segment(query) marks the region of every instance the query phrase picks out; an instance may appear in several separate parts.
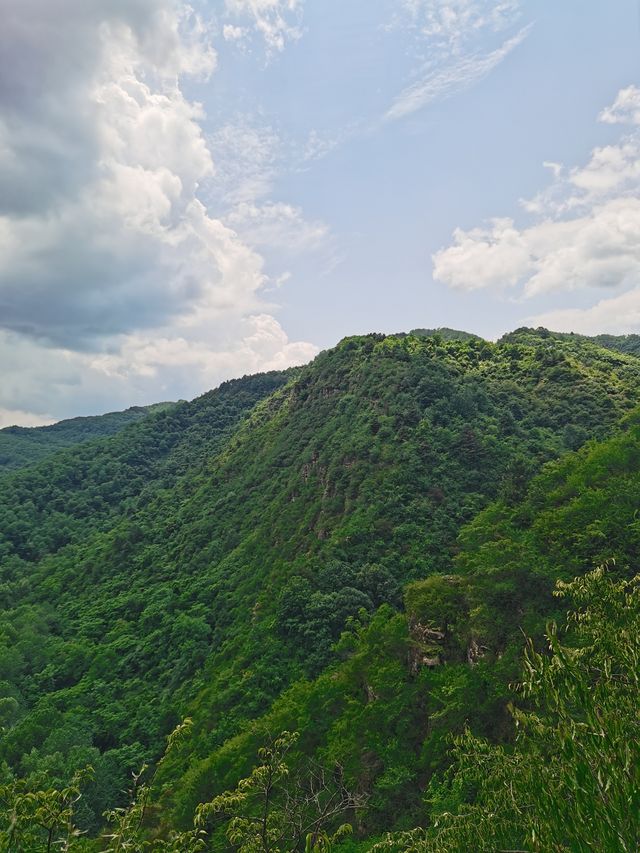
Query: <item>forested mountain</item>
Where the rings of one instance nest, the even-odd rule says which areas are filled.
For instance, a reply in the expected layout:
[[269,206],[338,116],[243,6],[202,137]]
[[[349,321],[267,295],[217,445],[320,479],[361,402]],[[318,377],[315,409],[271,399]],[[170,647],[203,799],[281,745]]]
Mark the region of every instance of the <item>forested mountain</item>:
[[444,340],[452,340],[467,341],[474,340],[479,341],[483,340],[480,336],[467,332],[446,327],[441,327],[432,329],[426,328],[418,328],[411,331],[410,335],[425,337],[438,337]]
[[[348,790],[355,839],[332,842],[344,849],[367,849],[387,831],[409,830],[452,808],[462,808],[474,792],[447,789],[444,774],[451,763],[450,735],[470,726],[474,735],[508,743],[513,736],[509,684],[519,678],[524,633],[541,641],[547,620],[567,610],[552,594],[554,585],[612,559],[611,578],[625,580],[635,569],[640,544],[636,513],[640,496],[640,359],[577,337],[521,329],[497,342],[424,335],[350,337],[300,370],[244,378],[197,399],[151,415],[115,436],[75,448],[3,479],[0,508],[2,622],[0,660],[0,710],[5,728],[0,748],[7,776],[21,777],[34,790],[67,785],[77,768],[94,767],[75,810],[77,822],[93,834],[101,830],[103,810],[120,805],[127,777],[145,761],[158,761],[167,734],[187,715],[193,725],[158,768],[142,831],[160,841],[176,829],[189,830],[198,803],[213,800],[223,817],[246,804],[242,794],[223,796],[252,771],[258,749],[285,731],[300,733],[262,756],[285,754],[293,780],[307,766],[340,769],[340,790]],[[201,848],[184,836],[174,849],[293,850],[298,846],[246,846],[226,840],[228,825],[220,818],[199,824]],[[390,840],[404,850],[414,841]]]
[[640,335],[634,334],[621,335],[601,334],[591,337],[574,333],[564,333],[552,332],[542,327],[534,328],[521,327],[514,332],[504,335],[502,340],[507,341],[514,339],[519,341],[536,339],[550,341],[563,342],[570,346],[574,343],[593,343],[600,347],[631,355],[640,356]]
[[135,406],[120,412],[113,412],[98,416],[80,417],[64,420],[48,426],[32,428],[13,426],[0,429],[0,473],[35,464],[56,451],[74,446],[94,439],[114,435],[130,424],[138,421],[153,412],[158,412],[172,407],[174,403],[159,403],[149,406]]

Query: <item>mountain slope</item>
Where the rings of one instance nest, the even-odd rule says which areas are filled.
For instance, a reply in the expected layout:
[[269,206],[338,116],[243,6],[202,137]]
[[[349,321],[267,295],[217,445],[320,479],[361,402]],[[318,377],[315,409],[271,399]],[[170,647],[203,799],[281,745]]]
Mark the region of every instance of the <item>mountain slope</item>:
[[127,427],[114,436],[85,443],[58,453],[37,465],[6,476],[0,494],[0,553],[6,575],[7,564],[31,564],[72,544],[85,541],[92,531],[107,529],[133,513],[138,503],[148,502],[158,490],[169,488],[192,467],[200,468],[257,402],[287,382],[292,373],[284,370],[228,382],[191,402],[164,408]]
[[190,707],[197,717],[197,745],[190,760],[203,758],[261,714],[296,679],[317,674],[334,660],[332,648],[349,617],[400,604],[403,583],[451,570],[459,529],[498,495],[511,502],[522,494],[533,470],[592,436],[604,436],[640,398],[640,362],[581,341],[564,344],[529,338],[500,343],[373,335],[347,339],[297,374],[275,374],[229,383],[198,401],[149,418],[117,436],[6,479],[0,504],[5,643],[0,662],[9,728],[0,752],[24,776],[46,771],[61,780],[83,762],[96,766],[97,780],[88,802],[95,815],[116,799],[128,772],[160,750],[162,737]]
[[446,341],[454,340],[463,341],[469,341],[471,340],[480,341],[484,340],[480,336],[467,332],[446,327],[441,327],[432,329],[424,328],[413,329],[409,334],[420,337],[432,337],[436,336]]
[[176,404],[170,403],[160,403],[149,406],[136,406],[120,412],[112,412],[99,416],[81,417],[64,420],[48,426],[31,428],[12,426],[0,430],[0,473],[34,465],[53,453],[95,439],[115,435],[127,426],[144,418],[149,414],[169,409]]
[[512,340],[532,342],[536,340],[552,341],[571,348],[573,344],[591,343],[599,347],[628,355],[640,356],[640,335],[634,334],[621,335],[601,334],[590,336],[573,333],[554,332],[542,327],[533,328],[523,327],[503,336],[501,340],[505,342]]
[[[296,761],[309,756],[326,765],[338,764],[344,771],[347,786],[370,793],[368,812],[360,817],[362,831],[367,835],[429,823],[424,791],[437,792],[449,760],[450,735],[469,726],[474,733],[495,740],[511,739],[514,730],[506,704],[518,699],[508,686],[519,679],[525,634],[540,642],[549,618],[564,622],[566,605],[551,595],[556,581],[581,576],[606,561],[611,578],[632,578],[640,562],[640,526],[636,520],[640,497],[640,413],[636,412],[611,439],[592,443],[546,466],[516,502],[495,501],[462,529],[451,573],[433,575],[405,587],[403,614],[384,606],[373,615],[361,614],[338,643],[338,659],[314,680],[300,680],[276,700],[267,714],[218,747],[202,736],[210,712],[206,691],[189,709],[197,721],[187,763],[174,760],[163,781],[175,777],[162,799],[164,809],[173,809],[180,822],[188,824],[195,805],[232,786],[251,766],[258,748],[280,730],[301,731]],[[446,811],[447,803],[433,798],[435,813]],[[464,800],[469,791],[453,791]]]

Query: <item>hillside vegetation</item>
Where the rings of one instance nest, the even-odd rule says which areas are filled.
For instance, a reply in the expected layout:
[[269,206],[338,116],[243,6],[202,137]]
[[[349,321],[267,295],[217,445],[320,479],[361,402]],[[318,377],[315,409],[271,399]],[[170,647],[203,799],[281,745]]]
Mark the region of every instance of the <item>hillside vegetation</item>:
[[551,332],[541,326],[535,329],[523,327],[502,337],[502,341],[517,340],[529,340],[533,339],[553,341],[560,341],[568,343],[591,343],[603,348],[630,355],[640,356],[640,335],[636,334],[619,335],[601,334],[590,337],[574,333],[565,333]]
[[[453,759],[450,736],[470,726],[474,737],[509,743],[513,736],[510,683],[519,678],[524,633],[541,642],[549,617],[563,618],[553,586],[613,558],[612,577],[624,583],[637,563],[640,433],[635,408],[640,402],[640,359],[574,336],[557,336],[538,330],[518,330],[497,343],[428,335],[348,337],[300,371],[244,378],[199,399],[149,416],[116,436],[76,448],[4,478],[0,504],[2,624],[0,658],[0,711],[5,729],[0,748],[7,771],[33,789],[68,785],[75,771],[89,764],[94,770],[77,808],[77,822],[92,833],[100,831],[103,810],[120,805],[128,774],[162,754],[164,739],[185,715],[194,722],[157,769],[144,831],[165,839],[173,828],[189,833],[197,804],[215,799],[224,813],[243,800],[223,795],[252,773],[258,749],[286,731],[299,733],[286,748],[291,774],[301,773],[311,758],[319,768],[340,768],[341,785],[350,792],[355,838],[330,842],[351,849],[394,831],[425,825],[448,805],[463,809],[473,792],[446,793],[444,780]],[[202,824],[204,849],[265,849],[229,843],[225,821]]]
[[28,427],[10,426],[0,430],[0,473],[33,465],[59,450],[68,448],[98,438],[114,435],[130,424],[137,422],[152,413],[170,409],[174,403],[159,403],[149,406],[135,406],[121,412],[113,412],[98,416],[81,417],[64,420],[48,426],[26,428]]

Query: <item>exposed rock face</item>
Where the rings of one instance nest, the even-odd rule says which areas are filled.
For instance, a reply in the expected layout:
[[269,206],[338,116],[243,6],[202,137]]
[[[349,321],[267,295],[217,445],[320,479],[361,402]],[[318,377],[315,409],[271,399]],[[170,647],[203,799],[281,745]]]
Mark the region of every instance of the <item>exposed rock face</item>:
[[443,663],[443,653],[441,645],[445,638],[444,631],[415,621],[410,627],[410,635],[413,642],[408,654],[409,671],[414,675],[423,667],[436,667]]
[[489,647],[479,644],[475,638],[472,638],[467,649],[467,662],[472,666],[479,660],[483,658],[488,650]]

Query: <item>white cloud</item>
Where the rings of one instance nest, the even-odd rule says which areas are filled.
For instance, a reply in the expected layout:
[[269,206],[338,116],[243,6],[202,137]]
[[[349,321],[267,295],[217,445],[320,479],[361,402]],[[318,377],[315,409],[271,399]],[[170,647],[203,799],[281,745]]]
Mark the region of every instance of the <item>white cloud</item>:
[[544,167],[550,170],[554,178],[558,179],[562,174],[563,168],[562,164],[558,163],[554,161],[543,161],[543,167]]
[[308,222],[304,217],[301,209],[285,203],[269,203],[262,205],[243,203],[232,210],[227,218],[227,222],[252,246],[283,250],[295,254],[316,250],[322,247],[328,236],[328,228],[324,222]]
[[265,197],[272,191],[276,178],[282,167],[284,156],[283,145],[276,131],[269,125],[262,125],[247,116],[237,116],[233,122],[228,122],[216,130],[210,138],[210,147],[214,154],[216,162],[216,172],[210,183],[210,190],[217,202],[224,209]]
[[224,313],[217,319],[209,317],[196,326],[173,326],[119,336],[104,341],[100,352],[80,352],[59,347],[43,347],[31,339],[0,331],[0,362],[3,366],[3,380],[0,390],[0,424],[40,425],[78,414],[93,414],[161,400],[191,398],[217,385],[224,380],[245,374],[306,363],[318,353],[317,347],[304,341],[291,341],[275,318],[265,313],[243,318]]
[[388,121],[400,119],[434,102],[470,87],[487,76],[518,46],[523,42],[531,27],[524,27],[514,36],[508,39],[498,48],[486,54],[476,53],[463,56],[450,63],[445,63],[443,67],[428,71],[425,75],[402,91],[396,98],[383,118]]
[[613,124],[640,124],[640,89],[636,86],[632,85],[619,91],[614,104],[603,110],[599,117],[602,122]]
[[507,56],[523,42],[531,28],[529,24],[505,39],[503,33],[513,28],[521,14],[521,0],[504,0],[497,2],[490,0],[403,0],[388,29],[402,29],[413,36],[414,50],[424,57],[413,74],[413,80],[395,98],[383,117],[384,122],[401,119],[431,104],[468,88],[486,77],[505,60]]
[[[142,335],[131,336],[122,341],[117,353],[108,353],[93,357],[88,362],[88,368],[96,375],[101,373],[109,380],[135,382],[142,387],[187,387],[194,394],[213,386],[229,377],[263,370],[278,369],[307,362],[317,354],[318,348],[306,342],[291,342],[275,318],[267,314],[258,314],[231,323],[225,318],[224,329],[209,325],[209,331],[214,333],[217,345],[214,349],[206,338],[207,327],[202,326],[196,336],[183,337],[175,335],[175,329],[170,336],[163,336],[162,330],[152,336]],[[192,381],[197,376],[197,385]]]
[[[17,84],[25,89],[20,100],[1,92],[0,199],[0,299],[4,305],[0,325],[60,343],[87,343],[95,334],[127,331],[131,326],[153,325],[173,315],[189,311],[194,300],[211,298],[214,291],[228,288],[213,260],[219,249],[219,228],[202,226],[197,191],[200,182],[214,171],[211,157],[200,129],[201,109],[181,94],[180,75],[211,73],[216,59],[205,38],[202,26],[171,0],[136,0],[127,4],[90,3],[62,0],[44,3],[28,0],[12,11],[0,32],[0,55],[21,47],[37,85],[28,79]],[[44,76],[42,54],[52,54],[53,74]]]
[[[203,204],[203,186],[223,187],[229,198],[218,200],[221,210],[269,194],[275,172],[274,140],[258,135],[254,142],[228,133],[218,185],[215,176],[216,146],[202,132],[203,109],[184,95],[183,79],[186,75],[206,77],[214,71],[216,59],[205,26],[181,0],[95,0],[24,0],[4,10],[0,38],[0,354],[3,366],[0,409],[36,417],[57,417],[171,396],[189,396],[237,373],[308,359],[316,350],[311,344],[290,342],[260,295],[268,282],[262,256],[227,223]],[[305,236],[301,211],[286,205],[271,207],[264,201],[264,220],[290,220],[308,243],[314,228]],[[236,143],[236,169],[229,169]],[[272,14],[258,3],[254,11]]]
[[326,247],[330,237],[328,226],[321,221],[308,221],[299,207],[283,202],[269,200],[278,176],[296,160],[296,151],[284,142],[271,125],[263,125],[247,116],[238,116],[235,121],[224,125],[211,136],[210,144],[216,163],[216,174],[207,184],[209,193],[217,200],[216,207],[223,222],[236,233],[245,244],[259,251],[268,259],[277,256],[279,262],[287,261],[304,252],[317,252]]
[[299,159],[306,166],[309,162],[322,159],[348,140],[358,132],[358,125],[355,123],[350,127],[343,128],[340,132],[328,134],[322,133],[315,129],[310,131],[299,155]]
[[636,191],[640,185],[640,140],[636,136],[621,140],[618,144],[595,148],[588,164],[583,168],[575,168],[570,171],[568,181],[580,194],[570,194],[567,199],[567,207],[581,207],[593,200],[609,196],[614,193],[619,194],[627,190]]
[[587,308],[572,308],[555,310],[529,317],[526,323],[533,326],[543,326],[558,331],[575,332],[590,335],[602,333],[621,334],[638,332],[640,328],[640,288],[635,288],[612,298],[599,300],[595,305]]
[[302,18],[303,0],[225,0],[225,6],[228,14],[240,19],[249,21],[253,27],[264,41],[269,54],[282,52],[289,41],[295,41],[302,36],[301,22]]
[[402,5],[412,25],[421,36],[429,40],[433,46],[455,54],[461,52],[467,43],[480,33],[487,30],[498,32],[510,26],[520,13],[521,0],[503,0],[499,2],[492,0],[404,0]]
[[242,41],[247,37],[248,33],[247,28],[226,24],[223,27],[223,37],[225,41],[234,42],[238,42]]
[[0,429],[5,427],[19,425],[25,427],[37,427],[49,425],[56,421],[48,415],[40,415],[20,410],[12,410],[0,407]]
[[[609,299],[602,299],[592,308],[563,310],[535,318],[537,322],[547,322],[555,328],[596,329],[603,324],[610,328],[637,327],[638,314],[634,307],[640,299],[636,288],[640,288],[640,133],[636,130],[613,144],[594,149],[586,165],[567,169],[556,163],[544,164],[551,168],[553,180],[550,186],[534,198],[523,203],[523,208],[533,219],[525,225],[518,225],[511,219],[494,220],[485,226],[465,231],[459,229],[454,232],[453,243],[433,255],[435,277],[457,289],[503,288],[525,298],[542,294],[589,289],[627,289],[628,293]],[[620,92],[613,106],[600,115],[606,121],[623,114],[631,121],[635,89]],[[622,323],[623,311],[629,311],[626,320]]]
[[434,254],[434,276],[454,288],[470,291],[485,288],[511,288],[523,282],[522,294],[526,297],[563,290],[575,290],[585,287],[614,287],[640,281],[640,198],[618,198],[595,207],[584,216],[560,220],[547,219],[528,228],[517,229],[512,219],[494,220],[489,227],[454,232],[454,244]]
[[[468,232],[458,229],[454,232],[454,245],[440,251],[434,255],[434,276],[456,289],[473,290],[489,286],[498,287],[512,286],[518,282],[530,267],[531,261],[529,250],[525,241],[511,219],[495,219],[489,227],[474,229]],[[469,274],[472,269],[473,275]]]

